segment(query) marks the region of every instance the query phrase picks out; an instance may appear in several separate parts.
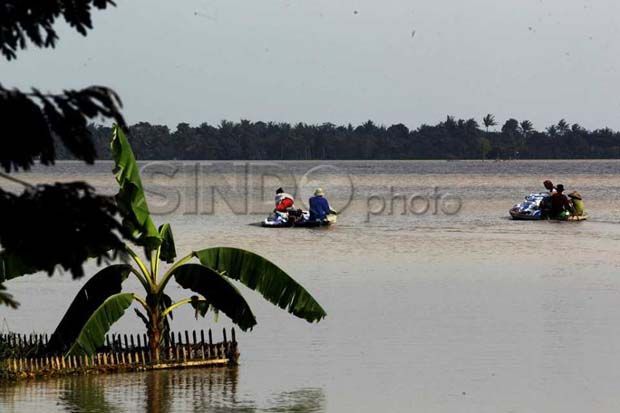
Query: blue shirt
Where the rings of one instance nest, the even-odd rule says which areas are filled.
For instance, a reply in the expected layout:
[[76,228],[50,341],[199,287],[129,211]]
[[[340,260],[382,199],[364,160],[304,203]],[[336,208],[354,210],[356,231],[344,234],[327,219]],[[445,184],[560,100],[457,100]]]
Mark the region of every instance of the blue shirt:
[[324,219],[330,212],[330,208],[327,199],[321,196],[314,196],[309,199],[310,215],[310,220]]

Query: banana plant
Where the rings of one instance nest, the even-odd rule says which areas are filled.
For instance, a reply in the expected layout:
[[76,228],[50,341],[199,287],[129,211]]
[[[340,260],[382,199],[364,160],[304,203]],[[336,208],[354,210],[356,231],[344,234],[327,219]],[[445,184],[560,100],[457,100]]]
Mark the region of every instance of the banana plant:
[[[115,198],[124,218],[123,226],[132,233],[137,247],[144,250],[143,258],[130,244],[126,246],[129,263],[112,265],[101,270],[90,279],[78,293],[49,341],[49,350],[70,355],[91,354],[104,344],[105,335],[113,324],[122,317],[134,302],[142,309],[135,311],[146,325],[152,359],[159,363],[162,338],[174,310],[185,305],[191,305],[199,317],[210,311],[224,314],[244,331],[252,329],[258,323],[248,304],[231,280],[238,282],[259,293],[268,301],[296,316],[311,322],[318,322],[327,315],[322,307],[303,287],[279,267],[261,256],[245,250],[227,247],[216,247],[194,250],[176,261],[177,255],[171,226],[167,224],[156,227],[150,215],[136,160],[128,140],[120,127],[114,126],[111,146],[115,167],[114,173],[120,189]],[[173,302],[165,292],[171,281],[190,291],[187,298]],[[124,282],[133,275],[144,288],[142,294],[122,291]],[[170,264],[164,272],[162,263]]]

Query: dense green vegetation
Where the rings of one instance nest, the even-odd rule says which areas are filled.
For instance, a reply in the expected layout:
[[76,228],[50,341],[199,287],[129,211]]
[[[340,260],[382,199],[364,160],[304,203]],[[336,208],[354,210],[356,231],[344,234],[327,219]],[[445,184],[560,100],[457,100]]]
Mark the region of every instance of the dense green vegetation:
[[[405,125],[379,126],[370,121],[358,126],[338,126],[328,123],[319,125],[253,122],[245,120],[238,122],[223,121],[217,127],[206,123],[196,127],[181,122],[173,132],[167,126],[153,125],[143,122],[130,127],[132,145],[139,159],[198,159],[217,160],[242,159],[499,159],[620,158],[620,134],[607,128],[589,131],[576,124],[569,124],[565,119],[538,132],[530,121],[507,120],[500,128],[491,114],[483,117],[482,126],[474,119],[464,120],[451,117],[435,125],[423,125],[411,131]],[[103,126],[92,126],[98,153],[102,158],[111,159],[107,145],[110,129]],[[69,156],[63,152],[65,160]]]

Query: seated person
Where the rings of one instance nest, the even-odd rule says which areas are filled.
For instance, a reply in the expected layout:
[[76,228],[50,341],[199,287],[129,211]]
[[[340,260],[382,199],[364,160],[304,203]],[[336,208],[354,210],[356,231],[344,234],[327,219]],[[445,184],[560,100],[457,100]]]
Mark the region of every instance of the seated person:
[[283,188],[279,187],[276,191],[275,203],[275,207],[274,212],[280,212],[287,213],[290,209],[294,209],[294,200],[293,196],[289,194],[284,192]]
[[549,193],[551,195],[553,195],[556,191],[556,189],[551,180],[546,180],[542,183]]
[[567,196],[570,198],[572,205],[572,215],[575,216],[584,216],[585,214],[585,209],[583,201],[581,196],[577,191],[573,191]]
[[557,192],[555,187],[551,180],[546,180],[542,183],[547,191],[548,191],[549,197],[544,197],[540,204],[541,215],[544,217],[548,217],[551,216],[551,196]]
[[558,184],[556,188],[556,192],[551,195],[551,199],[550,204],[551,204],[550,213],[550,217],[555,218],[560,217],[565,211],[572,212],[572,207],[568,198],[563,194],[564,188],[563,184]]
[[314,193],[314,196],[309,199],[310,217],[308,218],[312,221],[313,220],[323,220],[330,214],[335,214],[335,212],[330,206],[328,200],[324,196],[324,192],[321,188],[317,188]]

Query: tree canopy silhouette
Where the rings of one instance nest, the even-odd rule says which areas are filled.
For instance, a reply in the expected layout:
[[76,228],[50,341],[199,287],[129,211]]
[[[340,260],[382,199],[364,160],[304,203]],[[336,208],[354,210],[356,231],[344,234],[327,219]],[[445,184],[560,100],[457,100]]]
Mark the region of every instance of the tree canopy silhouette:
[[[132,145],[137,156],[143,160],[177,159],[182,160],[290,160],[441,159],[577,159],[620,158],[620,133],[607,129],[587,130],[576,123],[571,125],[565,120],[539,132],[529,120],[518,121],[513,118],[503,123],[500,130],[487,132],[473,119],[458,119],[449,115],[445,120],[434,125],[424,124],[413,130],[400,123],[388,127],[368,121],[358,126],[326,123],[320,125],[241,121],[237,122],[223,121],[218,125],[202,124],[195,127],[181,122],[174,131],[163,125],[152,125],[144,121],[129,127],[132,137]],[[91,126],[97,151],[102,158],[110,159],[108,140],[111,128],[103,126]],[[62,158],[71,159],[70,153],[58,154]],[[481,123],[488,124],[488,118]]]

